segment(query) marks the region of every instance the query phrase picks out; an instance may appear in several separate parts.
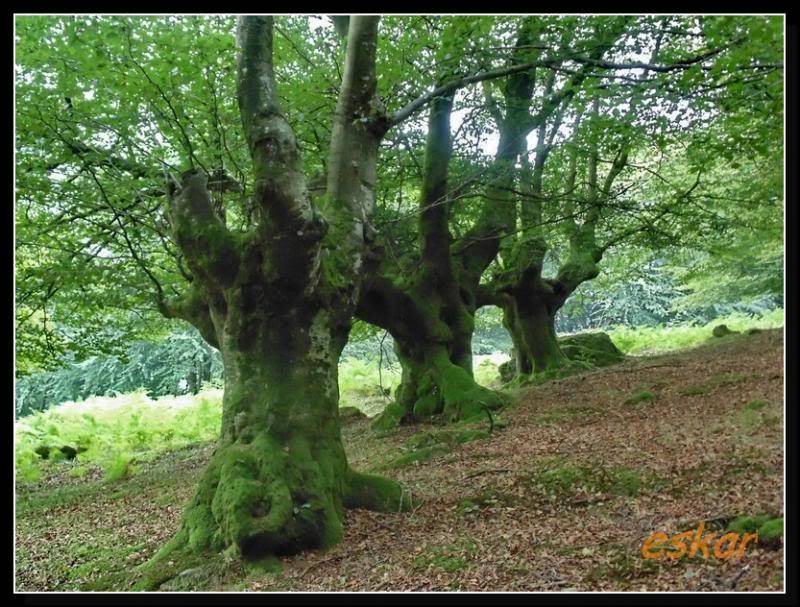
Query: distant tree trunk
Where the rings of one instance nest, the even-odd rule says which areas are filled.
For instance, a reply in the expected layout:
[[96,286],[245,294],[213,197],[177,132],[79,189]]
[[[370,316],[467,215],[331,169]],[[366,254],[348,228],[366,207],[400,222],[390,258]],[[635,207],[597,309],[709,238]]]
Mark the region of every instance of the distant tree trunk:
[[527,295],[515,297],[503,309],[504,323],[511,333],[517,375],[524,376],[562,367],[566,359],[558,345],[555,327],[555,311],[551,303],[546,298]]
[[[539,129],[535,161],[532,167],[523,160],[522,184],[526,199],[522,207],[522,220],[531,227],[525,237],[517,242],[508,268],[494,287],[502,292],[505,325],[511,327],[515,351],[523,352],[523,358],[531,361],[531,368],[517,366],[517,374],[521,376],[555,370],[564,366],[569,361],[559,347],[555,327],[556,314],[579,285],[598,276],[602,251],[596,242],[595,233],[599,215],[601,194],[607,197],[614,179],[622,169],[626,160],[624,153],[616,159],[602,190],[598,189],[597,163],[598,157],[596,145],[589,153],[587,209],[583,223],[579,224],[572,218],[575,209],[569,204],[564,208],[569,239],[569,255],[554,278],[544,278],[542,274],[547,245],[540,227],[543,221],[543,167],[549,153],[551,143],[546,143],[547,129],[543,123]],[[570,153],[566,192],[573,191],[576,179],[576,150],[573,146]],[[551,131],[550,141],[560,125],[559,115]],[[596,101],[594,111],[598,112]]]
[[502,404],[499,396],[475,383],[472,371],[471,339],[474,326],[474,297],[458,283],[459,272],[450,251],[451,237],[448,226],[449,216],[448,166],[451,152],[450,122],[453,100],[453,93],[434,99],[431,105],[419,218],[420,259],[418,272],[413,277],[394,280],[379,274],[367,280],[356,312],[359,317],[387,330],[393,337],[397,354],[403,370],[401,383],[397,390],[394,406],[388,407],[377,423],[378,427],[388,428],[411,416],[424,417],[443,412],[448,419],[462,419],[480,414],[485,407],[496,408]]

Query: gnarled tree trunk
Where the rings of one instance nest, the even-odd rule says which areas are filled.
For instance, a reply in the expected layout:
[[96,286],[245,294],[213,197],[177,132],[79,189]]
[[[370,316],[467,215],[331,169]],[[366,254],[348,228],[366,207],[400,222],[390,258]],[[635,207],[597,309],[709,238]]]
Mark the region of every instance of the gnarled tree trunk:
[[397,389],[395,402],[387,408],[376,422],[376,428],[387,429],[412,416],[424,417],[443,412],[447,419],[464,419],[481,413],[484,408],[497,408],[502,404],[499,395],[475,383],[472,371],[471,339],[473,330],[474,298],[458,284],[459,270],[450,252],[451,238],[448,225],[449,215],[448,166],[451,152],[450,119],[453,103],[453,91],[432,100],[419,216],[420,272],[410,279],[394,281],[387,277],[378,275],[367,281],[356,311],[360,318],[386,329],[394,338],[396,351],[403,369],[401,385]]
[[223,322],[221,348],[226,372],[221,438],[174,541],[193,550],[219,550],[233,546],[245,558],[257,558],[270,554],[283,554],[333,544],[342,536],[342,511],[344,506],[398,510],[408,506],[408,499],[394,482],[354,472],[348,465],[341,441],[338,411],[337,360],[346,340],[346,326],[337,323],[325,306],[310,302],[268,314],[255,310],[244,319],[237,318],[242,311],[231,311]]
[[154,558],[153,566],[178,551],[189,553],[223,550],[248,559],[330,545],[341,538],[343,507],[397,510],[410,507],[409,498],[395,481],[354,472],[349,467],[341,439],[338,412],[337,362],[348,335],[362,277],[362,257],[367,245],[365,225],[372,214],[377,147],[383,132],[376,122],[374,61],[378,18],[353,16],[349,25],[346,64],[334,123],[326,213],[331,229],[310,200],[296,139],[278,104],[272,65],[272,17],[241,17],[239,23],[239,107],[255,170],[253,204],[255,222],[248,231],[233,232],[215,215],[205,176],[192,170],[170,188],[170,218],[174,239],[183,253],[194,280],[181,299],[159,299],[162,313],[191,321],[222,354],[225,376],[221,437],[175,538]]

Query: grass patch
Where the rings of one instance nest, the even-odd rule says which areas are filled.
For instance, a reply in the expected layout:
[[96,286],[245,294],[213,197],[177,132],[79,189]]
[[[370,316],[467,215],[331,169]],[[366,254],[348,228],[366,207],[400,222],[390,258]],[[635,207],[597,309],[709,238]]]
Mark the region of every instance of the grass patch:
[[[15,451],[18,480],[30,482],[37,480],[46,472],[70,471],[70,467],[101,466],[109,478],[122,479],[132,471],[131,464],[135,461],[151,461],[166,451],[174,451],[194,444],[213,441],[219,436],[222,406],[222,389],[209,389],[194,395],[150,399],[143,390],[112,397],[93,397],[80,402],[71,402],[19,419],[15,425]],[[62,447],[75,448],[76,454],[72,460],[65,460]],[[48,453],[46,460],[40,453]]]
[[455,573],[465,568],[468,561],[478,553],[478,545],[473,540],[467,540],[456,543],[444,545],[426,545],[422,553],[416,556],[412,562],[412,570],[423,571],[431,568],[440,569],[449,573]]
[[759,541],[766,544],[772,544],[782,540],[783,534],[783,518],[779,517],[764,522],[758,529]]
[[768,403],[762,400],[755,400],[748,403],[745,407],[746,410],[756,411],[764,408]]
[[783,517],[773,517],[768,514],[761,514],[755,515],[747,515],[739,516],[729,523],[728,527],[728,531],[735,532],[740,534],[757,532],[759,545],[774,546],[782,540],[783,534]]
[[449,453],[452,449],[444,445],[436,445],[415,450],[400,456],[378,467],[378,469],[389,469],[398,468],[427,461],[438,455]]
[[653,401],[656,397],[654,393],[648,390],[642,390],[633,394],[627,398],[624,402],[624,404],[629,405],[633,405],[648,401]]
[[380,368],[380,359],[364,359],[348,358],[339,363],[339,372],[340,408],[353,407],[372,417],[380,413],[391,400],[391,394],[400,383],[401,375],[400,367],[396,364],[388,368],[384,361],[384,366]]
[[762,425],[762,416],[758,410],[745,409],[738,414],[738,423],[745,432],[751,432]]
[[462,515],[468,515],[477,512],[481,510],[515,505],[518,501],[512,496],[488,487],[478,494],[459,501],[456,507],[456,511]]
[[561,498],[565,496],[582,493],[586,494],[607,493],[617,496],[623,495],[634,496],[638,494],[643,486],[648,484],[648,479],[640,471],[623,467],[604,467],[600,465],[579,464],[556,459],[542,465],[530,474],[518,480],[539,491],[552,499]]
[[711,393],[720,387],[736,384],[746,380],[748,377],[741,373],[725,373],[714,375],[707,380],[699,384],[695,384],[679,390],[679,394],[686,396],[702,395]]
[[785,313],[781,307],[761,315],[733,314],[715,319],[703,325],[686,325],[643,327],[633,327],[617,326],[606,331],[620,350],[630,355],[658,354],[682,350],[703,345],[712,335],[713,327],[724,323],[729,329],[742,332],[749,328],[768,329],[783,327]]
[[429,460],[438,455],[449,453],[462,444],[476,440],[484,439],[489,437],[489,433],[483,430],[468,428],[420,433],[413,436],[406,441],[403,448],[406,452],[384,464],[380,464],[374,468],[377,470],[397,468],[420,463]]
[[728,531],[739,533],[741,534],[746,532],[751,533],[756,532],[763,524],[770,520],[770,516],[766,514],[761,514],[757,515],[751,515],[739,516],[728,524]]

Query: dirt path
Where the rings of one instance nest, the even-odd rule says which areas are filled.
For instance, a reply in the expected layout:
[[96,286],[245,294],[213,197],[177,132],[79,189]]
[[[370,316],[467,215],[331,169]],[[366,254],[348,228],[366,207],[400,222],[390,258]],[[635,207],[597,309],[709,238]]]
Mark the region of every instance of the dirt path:
[[[382,472],[403,481],[419,505],[410,515],[348,511],[344,541],[326,553],[311,552],[283,559],[279,574],[230,568],[206,586],[211,590],[463,590],[544,591],[595,590],[781,590],[783,586],[783,547],[750,545],[741,559],[643,559],[642,541],[657,530],[670,535],[695,529],[701,521],[719,532],[733,517],[763,513],[783,516],[783,343],[781,331],[767,331],[678,354],[632,360],[623,364],[526,389],[516,405],[502,413],[491,436],[456,446],[461,429],[419,424],[382,438],[369,433],[367,421],[348,422],[343,431],[353,467],[363,470],[403,458],[405,466],[390,466]],[[210,450],[207,446],[168,455],[130,479],[113,485],[100,480],[53,479],[50,483],[18,490],[17,533],[17,590],[82,590],[114,578],[112,588],[126,590],[133,566],[147,559],[172,534]]]

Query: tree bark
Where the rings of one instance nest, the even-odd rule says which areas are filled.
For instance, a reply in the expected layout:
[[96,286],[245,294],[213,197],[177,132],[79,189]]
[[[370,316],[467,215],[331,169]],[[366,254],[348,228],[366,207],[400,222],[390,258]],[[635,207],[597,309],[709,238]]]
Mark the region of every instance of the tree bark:
[[254,311],[244,323],[236,321],[240,313],[232,310],[222,329],[222,353],[225,369],[225,383],[221,437],[195,495],[184,516],[183,525],[169,547],[180,546],[193,551],[230,549],[248,559],[332,545],[341,538],[343,507],[365,507],[398,511],[409,506],[408,498],[396,483],[377,477],[356,473],[349,467],[341,440],[338,413],[337,361],[348,334],[324,306],[310,302],[302,306],[288,306],[272,315]]
[[409,498],[395,481],[355,472],[349,467],[341,439],[338,412],[337,362],[347,338],[362,279],[361,260],[366,248],[365,227],[371,217],[375,166],[379,137],[368,129],[375,85],[374,63],[378,18],[355,16],[350,21],[346,65],[334,125],[327,199],[331,230],[310,199],[296,139],[279,106],[272,70],[272,17],[241,17],[238,29],[240,53],[238,69],[239,108],[255,171],[255,226],[244,232],[232,232],[214,213],[204,174],[188,171],[169,194],[172,233],[191,270],[194,280],[183,297],[159,300],[162,313],[191,321],[222,354],[225,380],[221,437],[175,538],[152,560],[153,567],[172,554],[222,550],[249,559],[330,545],[341,539],[343,507],[362,507],[395,511],[411,507]]

